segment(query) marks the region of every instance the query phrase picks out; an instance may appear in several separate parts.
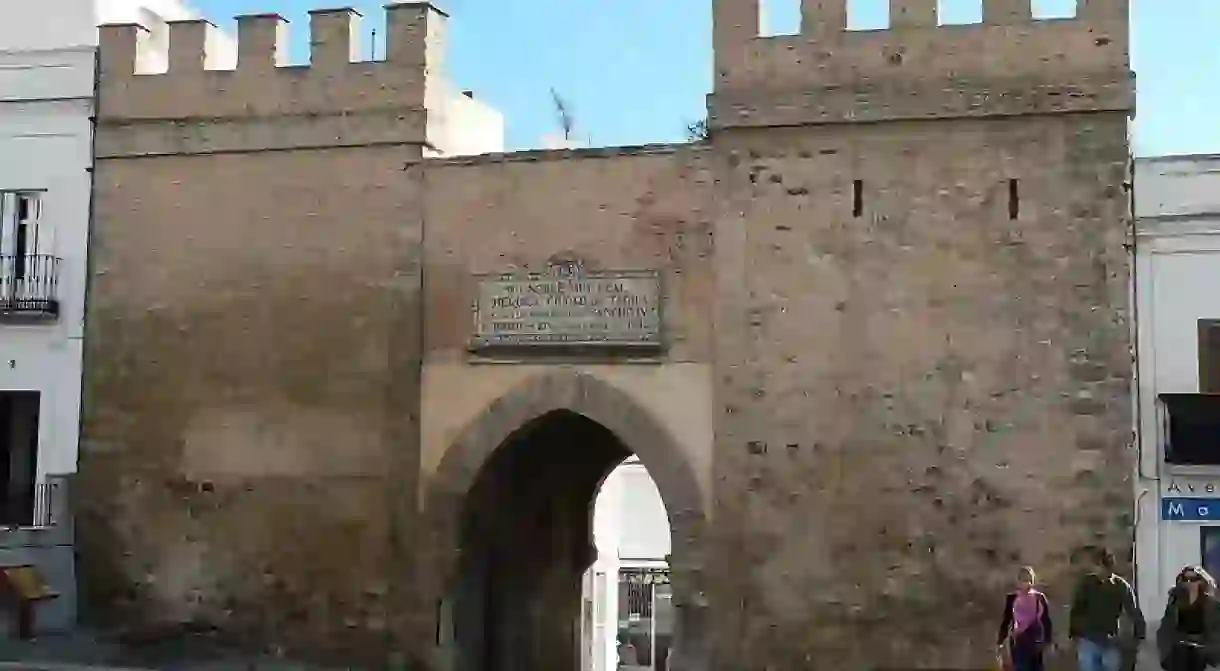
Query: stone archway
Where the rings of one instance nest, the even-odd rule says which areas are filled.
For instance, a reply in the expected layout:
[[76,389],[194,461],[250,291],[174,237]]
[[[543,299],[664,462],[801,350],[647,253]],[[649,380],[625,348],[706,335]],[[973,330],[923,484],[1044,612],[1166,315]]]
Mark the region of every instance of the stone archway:
[[[703,588],[702,554],[706,521],[705,498],[689,461],[669,431],[653,415],[624,392],[590,374],[563,370],[529,380],[497,399],[462,431],[455,442],[449,447],[427,485],[423,512],[428,528],[427,556],[422,563],[421,590],[430,591],[431,603],[440,604],[455,582],[461,557],[460,538],[464,506],[481,473],[500,449],[540,419],[559,412],[573,413],[601,426],[639,458],[655,482],[668,513],[672,543],[670,560],[675,618],[675,640],[669,668],[675,671],[702,671],[710,663],[705,620],[706,600]],[[443,618],[439,606],[435,618]]]

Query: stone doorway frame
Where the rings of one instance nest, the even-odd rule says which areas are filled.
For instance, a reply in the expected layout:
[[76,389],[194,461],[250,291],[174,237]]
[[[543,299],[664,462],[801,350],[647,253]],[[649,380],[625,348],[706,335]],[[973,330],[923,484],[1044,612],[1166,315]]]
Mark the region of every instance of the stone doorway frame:
[[[464,501],[488,459],[517,431],[539,417],[556,410],[569,410],[591,419],[613,433],[641,461],[656,484],[669,518],[671,541],[670,569],[675,611],[675,635],[668,668],[672,671],[704,671],[710,664],[710,642],[707,631],[703,560],[707,514],[703,491],[687,457],[673,436],[647,409],[624,392],[592,374],[563,369],[527,380],[492,402],[480,415],[470,422],[447,449],[435,473],[428,480],[422,514],[427,534],[419,588],[432,597],[434,631],[441,631],[442,601],[456,581],[460,550],[459,531]],[[451,665],[442,644],[434,649],[437,668],[448,669]]]

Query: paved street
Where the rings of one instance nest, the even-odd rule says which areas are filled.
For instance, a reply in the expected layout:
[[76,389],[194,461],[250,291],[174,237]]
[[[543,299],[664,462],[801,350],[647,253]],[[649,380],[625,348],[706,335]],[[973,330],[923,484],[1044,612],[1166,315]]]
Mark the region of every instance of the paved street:
[[156,671],[160,669],[173,669],[181,671],[236,671],[240,669],[255,671],[313,671],[318,668],[277,662],[248,662],[239,665],[230,660],[196,663],[181,663],[171,666],[149,667],[137,667],[90,664],[76,664],[45,662],[0,662],[0,671]]
[[337,668],[302,664],[280,659],[237,654],[225,651],[204,637],[184,637],[137,646],[125,646],[86,634],[47,636],[31,642],[0,641],[0,671],[20,669],[24,671],[82,671],[88,669],[115,671],[341,671]]

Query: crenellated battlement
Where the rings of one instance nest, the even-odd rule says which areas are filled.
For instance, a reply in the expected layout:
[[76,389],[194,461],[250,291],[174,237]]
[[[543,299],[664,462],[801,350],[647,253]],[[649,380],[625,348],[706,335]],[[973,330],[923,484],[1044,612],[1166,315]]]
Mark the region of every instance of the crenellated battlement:
[[1025,114],[1075,111],[1132,109],[1134,97],[1128,55],[1128,0],[1079,0],[1076,18],[1036,20],[1032,15],[1030,0],[982,0],[984,22],[972,25],[938,25],[937,0],[890,0],[890,29],[855,31],[847,30],[847,0],[802,0],[801,34],[759,37],[759,0],[715,0],[716,89],[708,101],[713,127],[760,126]]
[[237,16],[237,68],[217,70],[207,68],[215,26],[206,20],[169,22],[168,71],[156,74],[137,73],[137,53],[150,47],[147,28],[136,24],[103,25],[100,32],[99,121],[110,129],[98,155],[137,155],[388,144],[423,144],[426,140],[425,90],[427,77],[440,67],[445,14],[427,2],[405,2],[386,5],[385,60],[360,62],[360,14],[349,8],[310,11],[310,64],[284,66],[288,47],[287,20],[276,13]]

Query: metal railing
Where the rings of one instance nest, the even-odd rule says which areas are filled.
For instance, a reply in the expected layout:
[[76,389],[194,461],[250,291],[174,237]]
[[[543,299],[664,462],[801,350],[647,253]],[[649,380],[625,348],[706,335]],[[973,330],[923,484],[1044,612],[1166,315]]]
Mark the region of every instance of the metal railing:
[[61,485],[58,481],[34,484],[21,488],[8,487],[9,491],[0,497],[0,528],[27,527],[48,527],[56,525],[58,521],[58,496]]
[[58,285],[60,258],[49,255],[29,254],[0,256],[0,315],[58,316],[59,311]]

